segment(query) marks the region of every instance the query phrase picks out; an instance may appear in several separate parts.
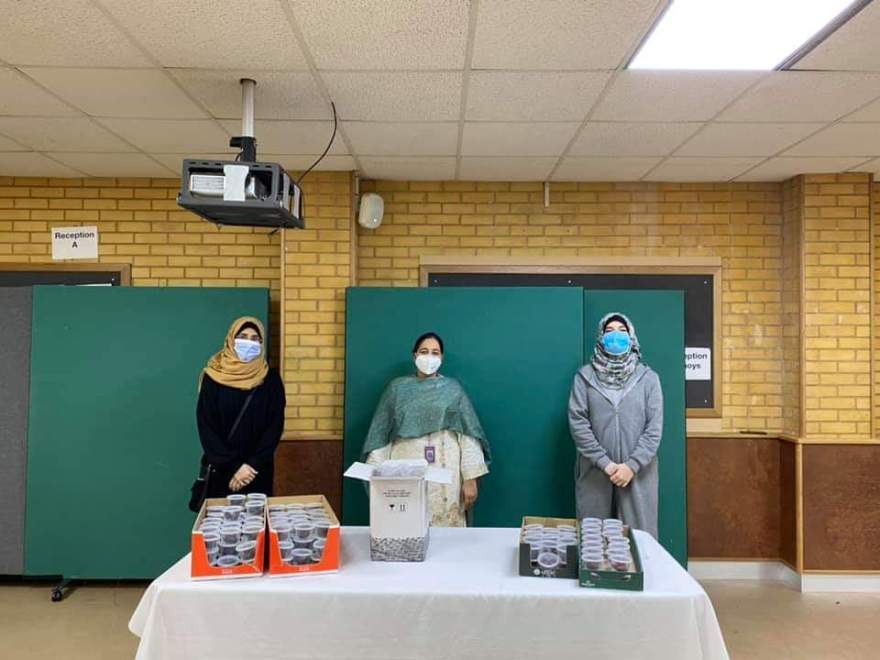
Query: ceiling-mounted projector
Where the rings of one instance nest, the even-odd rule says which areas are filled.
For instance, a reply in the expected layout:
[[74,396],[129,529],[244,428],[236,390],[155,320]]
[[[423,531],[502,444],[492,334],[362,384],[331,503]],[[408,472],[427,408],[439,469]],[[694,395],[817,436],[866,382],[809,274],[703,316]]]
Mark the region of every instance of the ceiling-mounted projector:
[[181,189],[177,199],[179,205],[217,224],[281,228],[304,228],[301,189],[289,177],[280,164],[271,163],[185,159],[183,163]]
[[[199,159],[184,159],[182,169],[181,188],[177,200],[179,205],[216,224],[276,228],[304,228],[302,191],[297,182],[292,181],[280,163],[257,162],[254,132],[254,99],[255,81],[241,78],[242,92],[242,136],[230,139],[230,146],[242,148],[235,160],[226,161]],[[328,152],[336,133],[336,108],[332,104],[334,117],[334,130],[330,142],[322,155],[299,179],[303,178]]]

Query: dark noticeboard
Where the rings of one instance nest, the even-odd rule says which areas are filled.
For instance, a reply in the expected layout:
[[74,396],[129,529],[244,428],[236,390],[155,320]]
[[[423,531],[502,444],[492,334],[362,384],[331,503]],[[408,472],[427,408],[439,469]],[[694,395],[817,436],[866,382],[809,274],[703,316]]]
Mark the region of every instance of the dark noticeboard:
[[96,286],[126,286],[130,284],[130,264],[98,264],[47,263],[43,264],[0,264],[0,287],[14,287],[56,285],[79,286],[87,285]]
[[[668,274],[664,273],[632,274],[485,272],[442,272],[442,267],[438,267],[437,272],[428,272],[427,285],[433,287],[578,287],[586,290],[674,290],[684,292],[685,349],[709,349],[712,358],[709,364],[709,380],[687,380],[685,386],[686,407],[691,414],[709,413],[720,408],[720,403],[717,399],[716,381],[719,377],[715,343],[717,330],[715,312],[717,283],[713,274]],[[587,327],[586,332],[590,333],[594,330]]]

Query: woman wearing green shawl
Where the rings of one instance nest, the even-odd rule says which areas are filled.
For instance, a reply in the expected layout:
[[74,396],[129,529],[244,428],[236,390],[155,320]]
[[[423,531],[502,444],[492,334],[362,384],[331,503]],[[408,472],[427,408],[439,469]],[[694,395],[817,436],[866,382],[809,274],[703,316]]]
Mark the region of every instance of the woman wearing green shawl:
[[661,439],[663,424],[663,396],[658,374],[641,362],[640,347],[634,325],[626,316],[616,313],[604,316],[599,325],[593,359],[575,375],[569,403],[569,425],[577,452],[575,471],[578,518],[616,516],[632,527],[645,530],[657,538],[658,469],[656,455]]
[[490,452],[484,431],[466,393],[458,381],[438,374],[443,356],[443,341],[435,333],[426,333],[416,341],[412,352],[418,374],[394,379],[386,388],[377,407],[362,452],[362,459],[372,465],[379,465],[387,459],[426,459],[429,464],[447,469],[452,473],[452,482],[448,484],[428,483],[429,504],[432,514],[432,525],[442,527],[466,526],[466,510],[472,506],[478,495],[477,479],[488,472]]

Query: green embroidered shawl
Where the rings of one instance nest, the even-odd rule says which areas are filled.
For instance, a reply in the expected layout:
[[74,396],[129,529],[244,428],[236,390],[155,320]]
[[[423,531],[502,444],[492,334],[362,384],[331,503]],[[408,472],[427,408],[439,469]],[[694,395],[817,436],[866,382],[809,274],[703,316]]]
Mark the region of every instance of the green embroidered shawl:
[[459,382],[451,378],[440,376],[422,379],[415,376],[396,378],[386,388],[375,411],[362,452],[362,461],[371,452],[387,445],[397,439],[414,439],[445,430],[457,432],[477,439],[481,444],[487,466],[491,460],[490,449],[486,436],[471,402]]

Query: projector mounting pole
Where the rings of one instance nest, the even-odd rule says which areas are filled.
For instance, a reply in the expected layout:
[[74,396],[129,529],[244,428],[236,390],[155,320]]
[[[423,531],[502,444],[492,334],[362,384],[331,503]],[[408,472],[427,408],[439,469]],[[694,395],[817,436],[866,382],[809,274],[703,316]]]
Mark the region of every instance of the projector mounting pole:
[[254,95],[256,83],[253,79],[244,78],[240,80],[242,87],[242,125],[241,136],[231,138],[229,146],[242,148],[238,159],[244,162],[256,162],[256,142],[254,134]]

